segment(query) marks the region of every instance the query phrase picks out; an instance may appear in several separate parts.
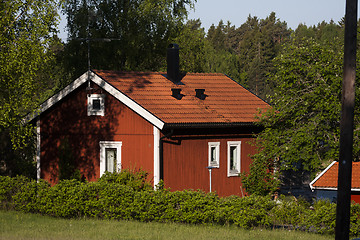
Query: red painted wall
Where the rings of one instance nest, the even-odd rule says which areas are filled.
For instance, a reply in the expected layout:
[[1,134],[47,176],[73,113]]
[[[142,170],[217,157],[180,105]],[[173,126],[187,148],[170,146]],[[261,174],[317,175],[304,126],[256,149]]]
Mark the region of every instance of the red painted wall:
[[[153,176],[153,165],[154,147],[153,128],[151,124],[107,93],[94,85],[92,93],[101,93],[106,94],[105,103],[105,116],[87,116],[87,100],[86,83],[42,114],[40,119],[41,129],[41,154],[40,158],[41,178],[46,180],[53,184],[58,182],[58,167],[61,142],[68,141],[75,164],[85,178],[90,181],[98,180],[100,173],[100,141],[122,141],[121,157],[122,169],[126,168],[136,170],[141,169],[150,173],[150,180]],[[217,192],[221,196],[236,195],[243,196],[246,192],[241,186],[240,177],[227,177],[227,141],[241,141],[241,171],[248,172],[251,160],[249,154],[255,153],[255,147],[248,143],[253,140],[249,134],[245,137],[240,137],[243,131],[220,129],[211,129],[199,130],[201,134],[195,136],[193,128],[185,130],[174,130],[184,134],[193,134],[190,138],[182,138],[177,135],[181,141],[163,142],[163,160],[162,175],[166,186],[173,190],[198,189],[209,191],[209,172],[207,168],[208,164],[208,142],[220,142],[220,168],[212,170],[212,190]],[[226,137],[227,135],[231,136],[238,133],[239,137]]]
[[353,201],[359,204],[360,204],[360,192],[358,192],[352,191],[351,194],[351,201]]
[[41,115],[40,119],[41,125],[41,154],[40,159],[41,177],[53,184],[58,181],[58,175],[59,149],[62,141],[69,141],[70,151],[78,168],[87,180],[93,181],[99,178],[100,171],[99,167],[100,153],[99,141],[122,141],[122,157],[121,155],[122,168],[138,169],[140,168],[150,173],[153,173],[153,126],[148,122],[121,103],[116,99],[104,91],[99,89],[96,85],[91,86],[95,89],[91,93],[102,93],[106,94],[105,103],[105,116],[87,116],[87,99],[86,84],[85,84],[63,99]]
[[212,191],[216,191],[219,196],[237,195],[242,196],[246,194],[242,186],[240,177],[227,177],[227,141],[241,141],[241,172],[249,172],[249,166],[251,161],[249,154],[255,153],[255,147],[249,144],[253,139],[250,137],[239,137],[237,138],[214,138],[208,139],[204,138],[196,139],[183,139],[179,145],[166,142],[164,144],[163,171],[165,186],[169,187],[173,190],[193,189],[195,190],[200,189],[208,192],[210,187],[209,180],[209,171],[206,167],[208,166],[208,142],[220,142],[220,157],[219,168],[212,169]]

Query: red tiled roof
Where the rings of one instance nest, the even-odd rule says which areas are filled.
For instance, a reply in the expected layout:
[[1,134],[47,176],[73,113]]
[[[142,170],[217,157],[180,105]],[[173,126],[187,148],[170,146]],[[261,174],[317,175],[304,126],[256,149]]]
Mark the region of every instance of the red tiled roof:
[[[189,123],[249,123],[257,121],[255,116],[260,109],[267,109],[271,106],[225,75],[213,73],[209,74],[197,73],[193,73],[187,74],[181,81],[183,85],[177,85],[166,78],[164,73],[124,72],[94,70],[93,72],[107,82],[146,109],[158,118],[168,124]],[[205,100],[201,100],[195,97],[195,89],[205,89],[206,96]],[[178,100],[172,97],[172,88],[181,88],[182,99]]]
[[[310,185],[314,189],[337,189],[338,181],[338,162],[333,162],[333,163],[329,165],[329,167],[322,172]],[[356,190],[360,190],[360,162],[353,162],[352,165],[352,176],[351,189]]]

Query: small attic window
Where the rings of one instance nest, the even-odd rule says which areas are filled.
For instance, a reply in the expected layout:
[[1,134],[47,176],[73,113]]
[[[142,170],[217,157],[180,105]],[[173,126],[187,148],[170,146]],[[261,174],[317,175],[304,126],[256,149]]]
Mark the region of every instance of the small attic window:
[[105,108],[105,99],[104,101],[105,95],[103,94],[90,94],[88,95],[87,96],[87,115],[90,116],[94,116],[92,115],[99,116],[104,116]]

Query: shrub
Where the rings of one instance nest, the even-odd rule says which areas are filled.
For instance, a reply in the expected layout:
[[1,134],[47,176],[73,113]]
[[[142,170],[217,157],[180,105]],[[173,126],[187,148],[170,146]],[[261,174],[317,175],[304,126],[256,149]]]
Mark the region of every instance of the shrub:
[[283,196],[280,196],[279,200],[276,201],[276,206],[272,209],[271,214],[271,219],[273,226],[281,226],[293,229],[299,228],[303,221],[304,215],[307,210],[309,206],[300,201],[300,202],[294,199],[287,199]]
[[[52,187],[45,181],[36,181],[21,177],[0,177],[0,208],[44,214],[56,217],[71,218],[91,217],[105,219],[118,219],[143,221],[172,222],[191,224],[206,224],[233,225],[247,229],[260,227],[267,228],[282,226],[288,228],[309,231],[324,234],[334,234],[336,205],[326,201],[316,201],[311,208],[309,204],[301,200],[281,198],[277,201],[273,201],[269,196],[265,197],[252,195],[248,197],[233,196],[221,198],[214,193],[206,193],[202,191],[189,190],[172,192],[166,189],[154,190],[146,180],[146,174],[126,171],[119,174],[113,174],[107,173],[97,182],[84,183],[77,180],[62,180],[56,185]],[[356,204],[351,206],[351,237],[360,234],[360,205]]]
[[98,181],[102,183],[114,183],[124,185],[131,187],[136,191],[149,190],[153,189],[152,186],[147,179],[148,175],[148,173],[144,171],[141,170],[137,171],[132,171],[125,169],[118,173],[114,173],[106,172],[102,176]]
[[351,205],[350,224],[350,235],[355,236],[359,236],[360,234],[360,205],[356,203]]
[[302,226],[306,228],[305,230],[322,234],[335,234],[336,212],[336,204],[330,202],[326,200],[318,200],[313,203],[313,208],[310,210],[305,212],[304,216],[304,220]]
[[275,204],[271,200],[269,197],[265,197],[253,195],[242,198],[237,197],[233,197],[233,200],[228,203],[234,206],[231,222],[238,226],[243,228],[248,229],[256,227],[269,227],[271,224],[270,218],[268,212],[273,208]]

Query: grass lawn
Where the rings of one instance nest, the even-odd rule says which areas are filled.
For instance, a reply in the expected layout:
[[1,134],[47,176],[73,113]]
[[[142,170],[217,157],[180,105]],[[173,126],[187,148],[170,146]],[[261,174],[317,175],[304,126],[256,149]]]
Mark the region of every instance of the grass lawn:
[[71,220],[54,218],[32,214],[25,214],[20,212],[10,211],[0,211],[0,239],[57,239],[61,240],[68,239],[167,239],[175,240],[180,239],[184,239],[188,240],[193,239],[241,239],[264,239],[268,240],[303,239],[315,239],[319,240],[326,239],[333,239],[333,236],[326,236],[294,231],[282,230],[243,230],[235,227],[219,226],[194,226],[179,224],[145,223],[129,221],[113,221],[89,219],[79,220]]

